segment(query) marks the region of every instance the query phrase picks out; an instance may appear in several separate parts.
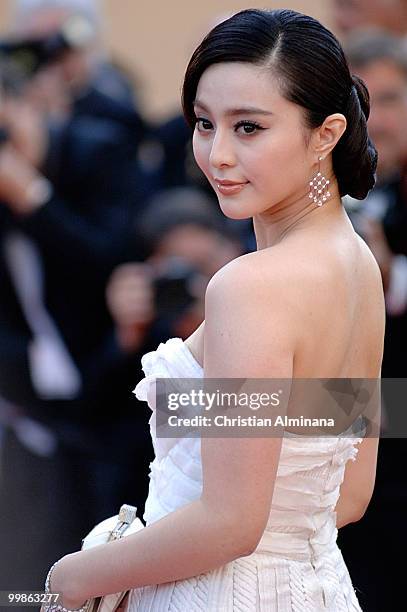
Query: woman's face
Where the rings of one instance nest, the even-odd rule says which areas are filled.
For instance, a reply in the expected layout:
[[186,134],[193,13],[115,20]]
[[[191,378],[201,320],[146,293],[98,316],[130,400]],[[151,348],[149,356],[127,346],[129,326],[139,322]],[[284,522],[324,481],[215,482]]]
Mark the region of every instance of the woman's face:
[[198,85],[194,109],[197,119],[193,139],[194,154],[197,162],[217,194],[222,211],[228,217],[238,219],[251,217],[272,208],[281,207],[306,195],[309,189],[309,181],[315,168],[315,160],[306,144],[303,111],[299,106],[288,101],[280,94],[277,80],[269,73],[271,69],[247,63],[229,62],[210,66],[203,74]]

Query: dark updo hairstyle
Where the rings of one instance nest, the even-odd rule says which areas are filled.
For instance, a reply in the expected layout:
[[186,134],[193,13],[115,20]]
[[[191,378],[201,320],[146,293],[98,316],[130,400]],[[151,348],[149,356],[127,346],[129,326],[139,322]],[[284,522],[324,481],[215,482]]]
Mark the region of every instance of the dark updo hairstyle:
[[187,67],[183,87],[182,100],[185,117],[191,126],[195,124],[194,102],[199,81],[204,71],[213,64],[227,62],[241,62],[270,66],[280,85],[282,95],[288,100],[304,108],[305,126],[311,129],[321,126],[326,117],[334,113],[341,113],[347,118],[347,128],[333,150],[333,169],[338,182],[340,195],[348,195],[363,200],[375,183],[375,174],[378,154],[368,136],[367,124],[370,108],[368,91],[362,80],[356,76],[352,76],[341,45],[331,32],[315,19],[291,10],[265,10],[249,9],[237,13],[211,30],[195,51]]

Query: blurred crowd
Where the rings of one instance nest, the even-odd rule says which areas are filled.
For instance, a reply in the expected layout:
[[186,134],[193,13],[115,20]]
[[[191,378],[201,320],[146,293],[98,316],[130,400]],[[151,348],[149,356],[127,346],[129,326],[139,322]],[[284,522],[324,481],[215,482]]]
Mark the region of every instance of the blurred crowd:
[[370,135],[378,150],[379,156],[376,187],[363,202],[344,197],[344,203],[355,229],[369,245],[381,269],[386,305],[386,326],[384,356],[382,368],[382,436],[379,446],[375,491],[371,502],[362,520],[339,531],[338,543],[345,557],[362,609],[368,612],[380,612],[403,609],[402,588],[405,564],[404,556],[407,545],[405,518],[407,510],[407,482],[405,468],[407,457],[405,399],[404,385],[407,374],[407,363],[404,353],[407,342],[407,3],[402,0],[332,0],[334,21],[353,72],[364,80],[370,92],[371,109],[368,125]]
[[[192,156],[191,134],[181,114],[157,125],[146,120],[140,105],[137,79],[108,55],[100,37],[101,19],[96,3],[89,0],[15,0],[14,23],[0,41],[0,543],[0,589],[41,589],[46,570],[56,558],[79,548],[81,539],[95,523],[117,512],[122,502],[134,504],[142,517],[148,485],[148,468],[153,455],[148,429],[149,409],[130,393],[142,375],[140,357],[173,335],[186,339],[204,319],[204,293],[210,277],[231,259],[256,248],[251,222],[226,220]],[[387,317],[383,378],[407,378],[403,352],[407,342],[407,4],[402,0],[331,0],[332,15],[353,71],[365,80],[371,95],[370,134],[379,151],[377,186],[363,203],[345,197],[344,204],[355,228],[369,245],[381,268],[386,299]],[[372,612],[398,609],[398,572],[402,572],[406,532],[403,521],[407,508],[407,493],[404,462],[407,457],[401,417],[404,407],[395,382],[384,402],[383,434],[379,452],[377,484],[371,505],[362,521],[341,530],[339,540],[363,609]]]

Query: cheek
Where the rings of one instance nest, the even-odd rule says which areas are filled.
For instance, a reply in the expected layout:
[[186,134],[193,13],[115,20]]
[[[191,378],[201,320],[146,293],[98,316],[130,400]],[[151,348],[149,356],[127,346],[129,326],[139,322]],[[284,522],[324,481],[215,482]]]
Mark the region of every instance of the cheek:
[[196,129],[193,134],[192,143],[194,157],[197,164],[204,174],[208,177],[209,158],[210,152],[210,146],[209,139],[205,140],[197,134]]
[[251,155],[250,162],[251,176],[253,181],[259,188],[272,189],[273,193],[278,197],[282,197],[286,194],[287,190],[295,190],[305,184],[308,180],[306,157],[303,144],[296,141],[299,139],[287,139],[287,137],[283,137],[264,144],[264,146],[258,149]]

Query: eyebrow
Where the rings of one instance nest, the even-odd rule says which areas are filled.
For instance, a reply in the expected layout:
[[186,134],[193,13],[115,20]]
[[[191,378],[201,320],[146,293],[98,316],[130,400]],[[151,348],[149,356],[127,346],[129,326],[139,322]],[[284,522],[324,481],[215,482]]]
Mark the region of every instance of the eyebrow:
[[[254,107],[250,107],[233,108],[226,110],[225,113],[226,116],[234,116],[247,114],[252,115],[257,114],[255,115],[260,115],[269,116],[274,114],[270,111],[268,111]],[[193,104],[198,107],[207,112],[209,112],[207,107],[203,103],[196,99]]]

